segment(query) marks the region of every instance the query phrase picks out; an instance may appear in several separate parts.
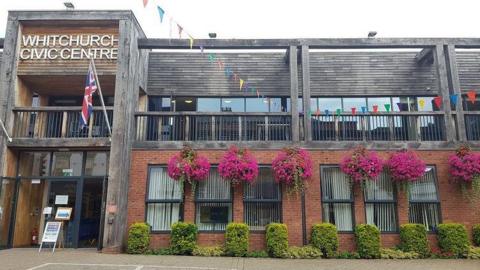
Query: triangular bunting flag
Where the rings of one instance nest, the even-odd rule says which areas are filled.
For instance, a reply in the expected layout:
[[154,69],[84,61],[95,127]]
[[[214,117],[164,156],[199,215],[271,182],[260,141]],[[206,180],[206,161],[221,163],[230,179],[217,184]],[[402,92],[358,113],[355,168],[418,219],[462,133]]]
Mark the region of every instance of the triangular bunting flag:
[[190,49],[193,49],[194,40],[190,35],[189,37],[190,45]]
[[143,4],[145,8],[146,7],[148,3],[148,0],[143,0]]
[[241,90],[243,86],[244,82],[243,78],[242,80],[241,78],[239,81],[239,89]]
[[356,109],[357,108],[353,107],[351,108],[352,114],[352,115],[356,115]]
[[320,110],[318,108],[316,111],[316,116],[318,117],[320,114]]
[[238,80],[238,74],[236,73],[234,73],[233,77],[235,82],[236,81]]
[[451,104],[455,105],[457,104],[458,96],[457,94],[451,94],[450,97]]
[[182,35],[183,27],[181,26],[177,23],[178,32],[179,36],[179,38],[182,38]]
[[472,90],[470,91],[468,91],[467,94],[468,99],[471,103],[475,103],[476,97],[476,92]]
[[384,104],[385,110],[388,112],[390,112],[391,106],[390,104]]
[[373,105],[372,108],[373,108],[373,112],[376,113],[378,112],[378,105]]
[[[161,24],[163,21],[163,19],[165,12],[161,7],[157,5],[157,9],[159,14]],[[143,0],[146,1],[148,0]]]
[[216,58],[214,54],[209,54],[208,57],[209,57],[209,61],[213,63],[214,62]]
[[336,109],[336,113],[338,117],[339,116],[341,115],[341,109]]
[[361,107],[362,113],[366,113],[367,111],[367,107],[363,106]]
[[438,96],[433,99],[433,100],[435,104],[438,109],[441,109],[442,99],[442,97],[440,96]]
[[329,114],[329,110],[327,109],[324,111],[326,113],[324,114],[328,116]]
[[260,94],[257,88],[256,90],[257,98],[261,97],[260,96]]
[[229,77],[231,72],[230,68],[226,67],[225,70],[225,74],[228,78]]
[[425,100],[424,99],[420,99],[418,100],[418,104],[421,110],[422,109],[425,107]]
[[217,63],[219,68],[222,69],[224,66],[223,62],[220,60],[218,60]]

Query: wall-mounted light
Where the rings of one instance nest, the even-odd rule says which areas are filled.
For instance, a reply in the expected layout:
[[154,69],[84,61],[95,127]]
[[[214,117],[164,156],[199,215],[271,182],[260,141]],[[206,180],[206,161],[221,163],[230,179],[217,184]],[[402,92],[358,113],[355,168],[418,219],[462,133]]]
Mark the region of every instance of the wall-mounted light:
[[231,100],[223,100],[225,101],[223,102],[228,104],[232,102]]
[[185,100],[185,103],[189,104],[193,102],[192,100]]

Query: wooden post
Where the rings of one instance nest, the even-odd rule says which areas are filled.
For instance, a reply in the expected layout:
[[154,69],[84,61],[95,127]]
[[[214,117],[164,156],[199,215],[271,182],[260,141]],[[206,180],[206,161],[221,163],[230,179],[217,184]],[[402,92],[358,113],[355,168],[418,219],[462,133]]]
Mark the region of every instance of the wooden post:
[[312,141],[312,131],[311,110],[310,97],[311,99],[310,78],[310,72],[309,51],[309,47],[306,45],[302,45],[301,49],[302,63],[301,61],[302,70],[303,100],[304,116],[303,121],[304,121],[303,125],[304,129],[304,137],[306,142]]
[[299,122],[298,99],[298,76],[297,53],[297,46],[290,46],[289,51],[289,62],[290,74],[291,96],[291,113],[292,121],[291,119],[292,127],[292,142],[299,142]]
[[464,113],[463,109],[462,98],[462,93],[460,88],[460,84],[457,63],[455,48],[454,44],[447,45],[448,67],[449,74],[448,75],[450,79],[452,87],[453,93],[458,95],[458,100],[456,106],[456,128],[458,131],[458,141],[467,141],[467,137],[466,133]]
[[444,119],[446,132],[446,137],[447,141],[451,141],[455,140],[455,128],[453,118],[451,112],[450,98],[450,94],[448,86],[447,71],[445,53],[443,44],[436,44],[433,54],[437,73],[437,77],[439,93],[443,98]]

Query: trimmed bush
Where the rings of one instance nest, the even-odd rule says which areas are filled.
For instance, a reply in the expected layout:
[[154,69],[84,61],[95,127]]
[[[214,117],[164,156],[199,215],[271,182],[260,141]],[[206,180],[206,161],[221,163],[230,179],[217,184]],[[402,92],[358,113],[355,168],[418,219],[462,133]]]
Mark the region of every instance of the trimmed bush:
[[380,250],[381,254],[381,258],[384,259],[416,259],[421,258],[421,255],[415,251],[405,252],[401,250],[395,249],[383,248]]
[[430,249],[428,244],[426,227],[422,224],[405,224],[400,226],[400,238],[401,242],[399,246],[402,251],[407,252],[414,252],[418,253],[422,257],[427,257],[430,253]]
[[217,247],[219,246],[213,247],[203,247],[197,246],[197,248],[196,246],[192,252],[192,255],[197,256],[217,257],[224,255],[224,251],[222,247]]
[[474,245],[479,246],[480,248],[480,224],[475,224],[477,225],[474,225],[472,230],[473,238],[472,236],[473,240]]
[[246,254],[246,257],[257,258],[265,258],[269,257],[267,252],[264,250],[257,250],[255,251],[251,251]]
[[344,251],[343,252],[339,252],[335,257],[337,259],[360,259],[360,255],[356,252],[352,252]]
[[246,255],[248,251],[249,245],[249,228],[247,224],[241,223],[231,223],[226,226],[225,241],[225,254],[229,256],[242,257]]
[[288,248],[288,232],[286,224],[276,223],[272,223],[267,226],[266,231],[266,245],[269,256],[279,258],[283,258],[287,256]]
[[360,224],[355,227],[355,235],[356,239],[357,251],[361,258],[369,259],[378,258],[380,257],[380,232],[378,228],[374,225],[366,224]]
[[170,242],[170,248],[173,254],[180,255],[191,255],[196,246],[197,235],[198,233],[198,229],[196,225],[191,223],[179,222],[172,224],[172,228]]
[[141,222],[137,223],[134,223],[130,226],[128,234],[127,253],[134,254],[143,254],[147,252],[149,248],[150,240],[150,227],[148,224]]
[[321,250],[324,257],[331,258],[335,256],[339,245],[338,234],[336,226],[330,223],[322,223],[320,224],[314,224],[312,228],[311,239],[311,245]]
[[470,259],[480,259],[480,247],[476,247],[470,246],[468,252],[467,258]]
[[287,253],[287,258],[298,259],[313,259],[321,257],[323,255],[320,249],[317,248],[312,246],[306,245],[308,246],[299,247],[293,246],[295,247],[289,247]]
[[437,229],[438,233],[437,235],[439,248],[444,253],[450,253],[457,257],[462,257],[466,256],[468,251],[469,243],[466,227],[462,224],[454,223],[446,223],[438,225]]

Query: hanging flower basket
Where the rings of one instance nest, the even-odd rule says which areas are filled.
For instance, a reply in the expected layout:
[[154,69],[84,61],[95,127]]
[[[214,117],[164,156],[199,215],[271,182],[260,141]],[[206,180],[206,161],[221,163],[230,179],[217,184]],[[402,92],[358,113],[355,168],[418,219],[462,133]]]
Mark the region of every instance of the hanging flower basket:
[[391,155],[386,165],[390,173],[391,178],[398,183],[407,183],[416,181],[420,179],[425,175],[426,169],[426,165],[424,161],[420,159],[416,153],[412,151],[408,150],[401,150]]
[[384,162],[378,156],[375,152],[371,152],[367,151],[364,147],[357,147],[353,152],[351,156],[347,156],[342,160],[340,164],[340,168],[350,179],[354,183],[358,182],[363,184],[366,181],[375,181],[380,174],[383,170]]
[[450,156],[448,161],[449,165],[449,172],[451,177],[453,181],[460,183],[466,190],[466,186],[471,184],[472,186],[473,196],[480,196],[480,153],[476,153],[472,152],[468,146],[461,146],[456,152],[456,154]]
[[233,145],[226,153],[220,162],[218,168],[220,176],[225,180],[229,181],[235,185],[239,183],[244,182],[248,184],[252,183],[257,178],[259,171],[258,164],[254,156],[246,149],[239,149]]
[[286,148],[279,152],[279,153],[273,161],[272,166],[274,177],[277,183],[283,183],[291,190],[295,192],[303,192],[306,187],[306,183],[311,177],[313,173],[313,164],[310,155],[306,150],[298,148]]
[[210,164],[206,158],[197,154],[192,148],[185,146],[181,151],[181,152],[175,155],[169,160],[168,165],[168,175],[172,178],[183,183],[186,181],[194,186],[196,182],[205,180],[208,176],[210,168]]

